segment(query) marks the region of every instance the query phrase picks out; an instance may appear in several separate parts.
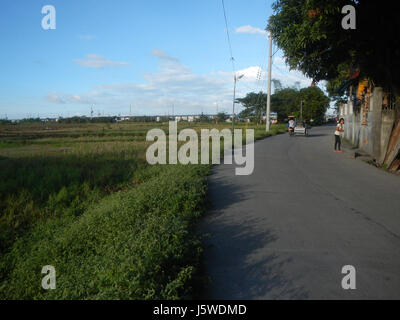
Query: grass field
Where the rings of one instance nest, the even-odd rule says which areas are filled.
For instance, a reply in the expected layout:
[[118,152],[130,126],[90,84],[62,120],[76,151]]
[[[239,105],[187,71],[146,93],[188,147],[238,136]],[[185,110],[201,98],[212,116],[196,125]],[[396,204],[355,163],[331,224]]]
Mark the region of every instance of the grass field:
[[[148,166],[145,157],[146,149],[150,143],[145,141],[146,133],[155,126],[168,132],[168,123],[127,123],[114,124],[48,124],[0,125],[0,299],[179,299],[192,297],[202,249],[200,240],[193,231],[204,210],[207,191],[207,176],[211,167],[206,165],[180,165]],[[57,290],[44,290],[41,286],[41,270],[44,265],[52,265],[56,268]],[[180,123],[178,130],[189,127],[198,131],[202,128],[230,128],[230,124]],[[266,136],[264,126],[237,124],[237,128],[254,128],[256,140]],[[278,124],[268,134],[275,134],[286,129]]]

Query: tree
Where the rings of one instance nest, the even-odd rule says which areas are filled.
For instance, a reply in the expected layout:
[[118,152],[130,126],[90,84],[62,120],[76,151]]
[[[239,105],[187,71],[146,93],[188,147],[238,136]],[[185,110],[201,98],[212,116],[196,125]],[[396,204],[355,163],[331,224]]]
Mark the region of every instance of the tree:
[[210,118],[202,113],[201,114],[199,118],[199,121],[202,122],[209,122],[210,120]]
[[298,105],[299,97],[299,91],[295,89],[291,88],[285,88],[271,95],[271,111],[277,112],[278,116],[278,121],[283,121],[288,118],[288,116],[295,112],[298,108],[299,104]]
[[[301,101],[304,101],[303,108],[303,119],[308,120],[314,119],[314,123],[322,123],[327,109],[329,108],[330,100],[319,87],[309,87],[299,90],[292,88],[284,88],[271,95],[271,111],[278,113],[278,121],[282,122],[286,120],[288,116],[293,115],[299,118]],[[246,95],[246,97],[236,100],[246,108],[239,115],[244,118],[254,118],[258,121],[262,121],[262,117],[265,113],[267,98],[267,94],[261,92],[257,93],[251,92]]]
[[229,117],[225,112],[219,112],[216,116],[217,123],[218,122],[222,122],[226,121]]
[[326,90],[328,94],[332,101],[335,101],[335,106],[337,111],[338,111],[339,105],[347,102],[347,96],[349,96],[349,89],[348,87],[341,91],[338,90],[349,77],[348,66],[344,65],[346,64],[342,64],[338,66],[338,76],[335,78],[327,81],[326,84]]
[[282,84],[280,80],[276,79],[272,79],[271,81],[272,81],[274,87],[274,91],[275,93],[281,90],[282,90],[283,86],[282,88]]
[[262,122],[262,117],[265,113],[266,106],[267,94],[262,92],[256,93],[252,92],[247,94],[244,98],[240,98],[236,100],[239,103],[245,108],[240,114],[240,117],[245,118],[255,118],[258,122]]
[[[277,0],[273,5],[274,15],[269,18],[268,30],[272,33],[275,42],[284,52],[286,61],[291,69],[297,69],[316,81],[327,80],[334,80],[341,76],[343,66],[347,67],[349,75],[357,69],[361,70],[360,77],[372,79],[375,84],[391,90],[395,93],[400,94],[400,38],[397,33],[400,28],[400,20],[397,16],[396,2],[387,0],[376,1],[364,0]],[[356,10],[356,29],[343,30],[341,21],[345,16],[341,11],[345,5],[353,5]]]
[[[300,90],[298,98],[300,101],[299,106],[303,100],[303,110],[302,114],[303,120],[308,121],[313,120],[313,124],[322,124],[324,120],[325,114],[329,107],[330,99],[323,92],[320,88],[316,87],[308,87]],[[300,111],[298,106],[296,113],[295,113],[298,119],[300,115]]]

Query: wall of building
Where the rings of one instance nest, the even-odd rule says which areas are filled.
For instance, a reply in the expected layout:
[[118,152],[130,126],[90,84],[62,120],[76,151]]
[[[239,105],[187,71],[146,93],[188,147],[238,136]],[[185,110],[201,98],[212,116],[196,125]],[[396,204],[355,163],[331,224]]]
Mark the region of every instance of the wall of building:
[[395,110],[391,109],[387,110],[383,110],[382,113],[381,135],[380,138],[381,139],[380,144],[380,150],[378,161],[379,163],[383,163],[386,155],[386,151],[388,150],[388,145],[390,140],[394,125],[395,121]]
[[352,142],[352,144],[356,146],[365,152],[372,155],[373,153],[373,146],[374,134],[372,125],[374,117],[374,113],[370,111],[366,114],[367,124],[362,125],[362,118],[361,112],[353,112],[353,102],[349,101],[340,107],[339,118],[344,118],[345,122],[344,127],[344,137],[348,140]]
[[393,145],[393,136],[397,117],[399,112],[396,108],[382,109],[382,103],[383,93],[382,88],[376,88],[371,92],[369,104],[365,107],[355,111],[353,107],[353,102],[349,101],[339,107],[339,117],[344,118],[345,122],[344,128],[345,130],[344,137],[353,143],[357,147],[375,158],[378,163],[384,163],[387,158],[387,154],[389,146],[389,142]]

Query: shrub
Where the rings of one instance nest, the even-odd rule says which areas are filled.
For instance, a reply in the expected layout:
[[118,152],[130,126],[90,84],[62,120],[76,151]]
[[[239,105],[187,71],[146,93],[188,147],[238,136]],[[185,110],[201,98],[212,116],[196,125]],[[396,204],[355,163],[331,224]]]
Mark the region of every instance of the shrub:
[[[0,286],[0,299],[178,299],[188,295],[201,251],[200,243],[192,231],[194,223],[203,211],[203,203],[206,191],[206,176],[209,166],[188,166],[172,165],[149,168],[147,180],[136,187],[124,192],[117,192],[105,198],[97,205],[88,209],[79,217],[66,216],[60,219],[52,219],[35,227],[32,232],[17,240],[0,265],[0,277],[3,281]],[[45,265],[53,265],[56,269],[57,289],[47,291],[41,288],[41,268]]]

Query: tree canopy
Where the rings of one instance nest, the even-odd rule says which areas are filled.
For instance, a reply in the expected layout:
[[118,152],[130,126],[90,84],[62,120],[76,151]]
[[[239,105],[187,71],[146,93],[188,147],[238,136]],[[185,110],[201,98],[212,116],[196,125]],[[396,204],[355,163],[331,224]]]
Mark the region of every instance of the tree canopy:
[[217,121],[219,122],[223,122],[229,118],[229,116],[224,112],[219,112],[216,116]]
[[[330,100],[319,87],[309,87],[298,90],[300,89],[292,88],[282,88],[271,95],[271,112],[277,112],[279,121],[283,121],[288,118],[289,115],[293,115],[299,118],[301,101],[304,101],[303,106],[303,119],[307,121],[314,120],[314,123],[322,123],[327,109],[328,109]],[[244,98],[237,99],[237,102],[242,104],[245,108],[239,115],[243,118],[248,118],[260,121],[265,114],[267,94],[262,92],[256,93],[252,92],[247,94]]]
[[294,88],[285,88],[278,91],[271,95],[271,111],[277,112],[279,121],[282,121],[295,112],[299,109],[300,105],[299,95],[299,91]]
[[258,122],[262,121],[262,116],[265,115],[265,111],[267,98],[267,94],[262,92],[256,93],[252,92],[247,94],[244,98],[240,98],[236,100],[239,103],[245,108],[240,114],[240,117],[245,118],[249,118]]
[[[316,81],[327,80],[333,81],[333,87],[335,80],[349,77],[354,70],[361,69],[360,78],[370,78],[377,85],[390,89],[396,94],[400,94],[400,38],[398,34],[400,30],[400,21],[395,1],[383,0],[379,1],[363,0],[277,0],[273,5],[274,14],[269,19],[268,29],[272,34],[274,40],[283,51],[287,62],[290,68],[299,70]],[[356,29],[342,29],[342,19],[346,16],[342,12],[342,8],[347,5],[352,5],[356,11]]]
[[[320,88],[316,87],[307,87],[309,88],[304,88],[299,91],[299,95],[298,99],[303,102],[303,119],[307,121],[313,120],[314,124],[315,123],[321,124],[323,122],[326,112],[329,107],[330,100],[323,92]],[[297,109],[296,114],[298,118],[300,113]]]

